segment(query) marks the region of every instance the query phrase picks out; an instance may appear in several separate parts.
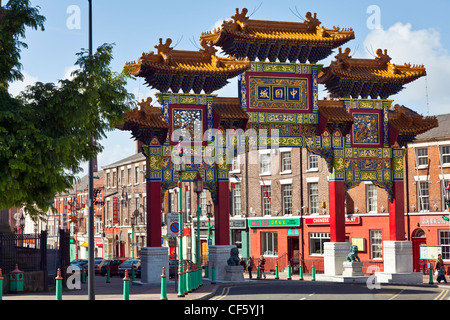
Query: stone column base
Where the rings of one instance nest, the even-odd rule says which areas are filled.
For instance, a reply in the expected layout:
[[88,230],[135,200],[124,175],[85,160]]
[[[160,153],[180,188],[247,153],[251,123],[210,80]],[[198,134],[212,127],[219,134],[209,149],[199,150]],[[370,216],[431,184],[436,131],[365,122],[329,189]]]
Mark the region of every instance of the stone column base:
[[423,275],[418,272],[413,272],[413,264],[412,241],[383,241],[383,248],[384,272],[374,272],[378,283],[392,283],[415,284],[423,283]]
[[350,251],[351,243],[347,242],[325,242],[324,245],[324,274],[328,276],[334,276],[343,274],[343,264],[346,260],[346,258]]
[[240,266],[228,266],[228,264],[225,268],[226,273],[225,280],[228,281],[244,281],[243,271],[243,267],[239,265]]
[[168,247],[141,247],[141,281],[136,281],[133,283],[144,285],[161,285],[161,278],[163,267],[165,267],[165,271],[167,276],[169,276],[169,254]]
[[212,245],[208,247],[209,257],[209,275],[212,276],[212,267],[214,263],[215,269],[215,281],[226,281],[226,274],[227,276],[226,267],[228,266],[227,261],[230,256],[231,249],[237,247],[233,245]]
[[363,274],[362,269],[363,264],[362,262],[354,261],[353,262],[345,261],[343,264],[343,269],[344,267],[343,274],[341,274],[345,277],[351,277],[360,276],[364,276],[364,272]]

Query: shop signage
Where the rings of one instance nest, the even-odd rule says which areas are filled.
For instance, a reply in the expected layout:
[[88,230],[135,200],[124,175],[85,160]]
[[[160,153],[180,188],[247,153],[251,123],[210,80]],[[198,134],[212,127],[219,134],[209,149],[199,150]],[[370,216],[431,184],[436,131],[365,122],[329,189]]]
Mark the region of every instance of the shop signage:
[[119,210],[119,201],[118,197],[113,197],[113,224],[118,224],[119,222],[118,212]]
[[[328,225],[330,224],[329,219],[329,217],[313,217],[309,218],[305,218],[305,224],[310,225]],[[358,216],[354,216],[350,217],[346,217],[345,220],[345,224],[359,224],[360,222],[360,217]]]
[[258,219],[249,219],[249,227],[291,227],[300,226],[300,219],[298,218],[260,218]]
[[420,226],[449,226],[449,221],[445,221],[442,217],[443,216],[424,216],[420,217]]

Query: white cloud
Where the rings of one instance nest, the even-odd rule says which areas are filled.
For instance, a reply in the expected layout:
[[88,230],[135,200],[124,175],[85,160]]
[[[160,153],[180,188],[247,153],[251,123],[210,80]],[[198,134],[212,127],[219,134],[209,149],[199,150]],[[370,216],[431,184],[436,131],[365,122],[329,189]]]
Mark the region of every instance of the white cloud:
[[63,77],[62,79],[72,80],[73,78],[72,72],[80,68],[79,67],[75,65],[73,66],[67,67],[65,68],[63,73]]
[[20,94],[29,85],[34,85],[38,80],[38,78],[31,75],[24,71],[22,72],[23,76],[23,81],[16,81],[12,83],[9,84],[8,91],[12,96],[16,96]]
[[414,30],[410,23],[404,24],[399,22],[386,29],[376,29],[370,32],[364,41],[364,47],[366,50],[366,58],[373,58],[372,54],[367,51],[374,52],[379,48],[386,49],[392,59],[390,63],[399,64],[407,63],[424,65],[428,75],[406,85],[404,89],[398,94],[389,97],[394,100],[394,104],[401,104],[412,109],[421,114],[428,115],[427,102],[429,107],[429,115],[441,114],[450,112],[450,93],[447,80],[450,76],[450,55],[448,51],[442,43],[440,33],[436,30],[432,28],[426,29]]

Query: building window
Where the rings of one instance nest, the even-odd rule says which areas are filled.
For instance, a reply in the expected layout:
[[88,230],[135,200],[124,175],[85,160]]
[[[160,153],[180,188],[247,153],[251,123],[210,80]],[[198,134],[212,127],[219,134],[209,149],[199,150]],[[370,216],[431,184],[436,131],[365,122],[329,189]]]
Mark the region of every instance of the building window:
[[241,230],[237,229],[233,229],[232,231],[231,229],[231,244],[236,245],[236,246],[239,250],[239,252],[242,248],[242,235]]
[[446,201],[449,200],[448,198],[446,189],[449,184],[450,184],[450,180],[441,180],[441,182],[443,185],[441,189],[442,191],[441,201],[442,205],[442,210],[445,211],[449,209],[447,205]]
[[377,188],[376,186],[372,184],[368,184],[366,187],[367,210],[367,212],[372,213],[377,212]]
[[428,182],[424,181],[426,182],[421,181],[418,185],[418,195],[419,205],[420,211],[429,211],[429,195]]
[[206,191],[202,191],[200,194],[200,200],[201,210],[201,214],[202,216],[206,216],[207,212],[206,197]]
[[190,221],[191,215],[191,191],[185,191],[185,199],[186,211],[185,209],[186,215],[186,221]]
[[277,256],[278,254],[278,245],[277,232],[261,232],[261,254],[267,256]]
[[132,181],[131,183],[131,168],[128,168],[127,173],[128,171],[128,185],[131,185]]
[[262,186],[262,214],[265,215],[271,215],[271,187],[269,186]]
[[318,190],[318,183],[314,182],[315,183],[308,183],[308,187],[309,207],[309,213],[312,214],[317,214],[319,213],[319,209]]
[[442,259],[450,259],[450,231],[448,230],[439,230],[439,245],[442,246]]
[[427,166],[428,164],[428,155],[427,148],[419,148],[416,150],[417,160],[417,165],[420,166]]
[[283,198],[283,213],[284,215],[288,215],[292,214],[292,185],[290,184],[286,184],[282,186]]
[[232,164],[232,168],[231,168],[232,170],[230,171],[239,172],[240,170],[240,159],[239,155],[235,155],[237,156],[233,157]]
[[122,168],[121,172],[120,185],[120,186],[124,186],[125,178],[124,170]]
[[268,153],[266,154],[261,154],[260,157],[260,174],[269,175],[270,175],[270,154]]
[[291,170],[291,152],[281,152],[281,171],[284,172],[290,172]]
[[311,170],[318,169],[318,156],[312,153],[308,153],[308,170]]
[[117,172],[115,171],[113,171],[112,180],[112,187],[116,187],[117,176]]
[[442,165],[450,165],[450,145],[446,146],[442,146],[441,149]]
[[139,168],[137,165],[135,168],[135,184],[138,184],[139,182]]
[[311,233],[309,234],[310,242],[310,255],[323,255],[324,253],[324,243],[330,241],[330,233],[323,233],[317,232],[315,233]]
[[233,207],[233,214],[234,216],[243,214],[242,213],[241,208],[241,190],[240,185],[239,183],[235,183],[234,182],[232,191]]
[[382,257],[382,234],[381,230],[371,230],[370,233],[370,253],[371,259],[381,259]]

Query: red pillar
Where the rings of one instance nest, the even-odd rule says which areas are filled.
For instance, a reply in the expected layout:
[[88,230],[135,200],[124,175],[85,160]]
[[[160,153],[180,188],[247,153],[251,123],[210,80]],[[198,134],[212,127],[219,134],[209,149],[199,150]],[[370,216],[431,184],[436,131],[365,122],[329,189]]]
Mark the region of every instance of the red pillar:
[[389,240],[394,241],[401,241],[405,240],[405,231],[404,208],[404,181],[393,181],[392,200],[393,201],[389,201]]
[[162,247],[162,240],[161,225],[162,221],[161,214],[161,181],[151,181],[147,180],[146,182],[147,204],[147,238],[146,242],[148,247]]
[[214,217],[215,239],[215,245],[229,245],[230,243],[229,212],[229,181],[217,181],[217,202],[214,206]]
[[330,223],[330,242],[345,242],[345,182],[343,181],[329,180],[329,195]]

